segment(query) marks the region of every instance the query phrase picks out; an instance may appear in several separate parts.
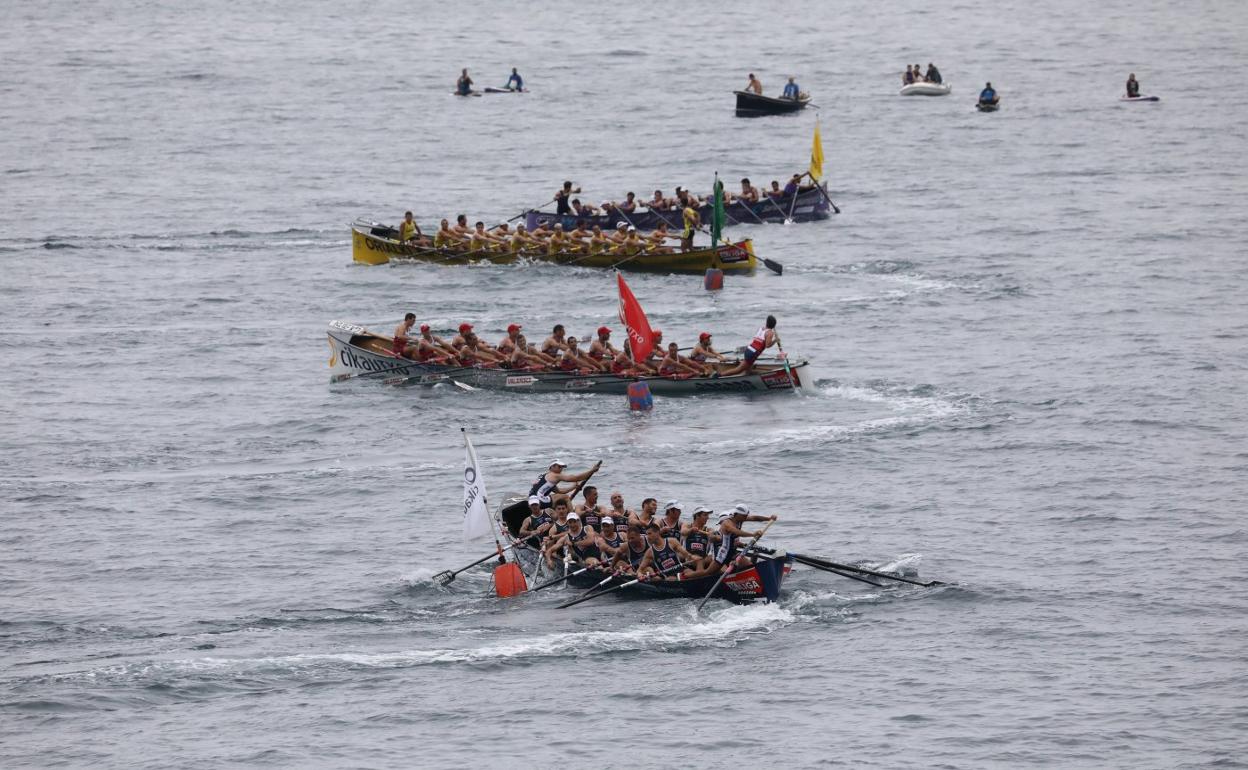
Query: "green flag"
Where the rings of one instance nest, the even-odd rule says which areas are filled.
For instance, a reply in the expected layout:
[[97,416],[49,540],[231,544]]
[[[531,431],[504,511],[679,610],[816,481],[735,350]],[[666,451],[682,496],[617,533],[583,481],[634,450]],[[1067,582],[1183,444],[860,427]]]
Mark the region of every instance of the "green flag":
[[721,238],[721,233],[724,226],[726,215],[723,198],[723,187],[716,173],[714,185],[714,199],[712,211],[711,232],[713,246],[718,245]]

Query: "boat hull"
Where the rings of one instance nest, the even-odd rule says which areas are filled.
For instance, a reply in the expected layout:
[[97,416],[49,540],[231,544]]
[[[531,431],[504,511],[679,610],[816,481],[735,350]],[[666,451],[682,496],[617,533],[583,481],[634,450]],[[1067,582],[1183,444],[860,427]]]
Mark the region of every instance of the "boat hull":
[[913,83],[902,87],[899,93],[903,96],[944,96],[950,94],[952,90],[952,83],[931,83],[924,82],[920,83]]
[[999,108],[999,103],[978,102],[976,105],[977,109],[982,112],[996,112]]
[[548,252],[520,253],[483,251],[468,253],[411,245],[377,233],[391,230],[382,226],[369,226],[357,224],[352,226],[352,255],[355,262],[374,266],[394,262],[420,262],[455,265],[483,262],[504,264],[527,260],[585,267],[610,268],[633,271],[704,273],[707,269],[714,268],[733,273],[748,273],[756,270],[757,262],[750,239],[715,247],[668,254],[642,254],[631,257],[616,253],[588,254],[573,252]]
[[1136,103],[1143,102],[1157,102],[1161,100],[1158,96],[1142,95],[1134,97],[1123,96],[1118,99],[1122,102]]
[[[765,581],[756,565],[729,575],[716,587],[719,575],[709,575],[688,580],[658,579],[640,582],[614,592],[616,596],[627,597],[663,599],[702,599],[715,588],[712,598],[722,599],[735,603],[747,603],[765,598]],[[610,573],[595,568],[568,578],[568,586],[574,589],[587,590],[599,585]],[[782,562],[777,573],[777,584],[772,590],[777,592],[784,579],[791,572],[793,559],[782,551],[768,557]],[[624,576],[602,585],[603,590],[613,585],[629,581],[632,577]]]
[[454,381],[486,389],[523,393],[553,393],[566,392],[625,395],[630,383],[646,382],[652,394],[666,396],[737,393],[758,394],[792,390],[806,386],[805,370],[809,365],[805,359],[794,359],[786,369],[782,363],[760,363],[749,373],[726,377],[677,379],[658,377],[629,378],[611,374],[586,375],[559,371],[538,371],[426,364],[399,357],[390,352],[392,339],[371,333],[360,326],[342,321],[331,321],[328,330],[331,382],[350,376],[371,375],[425,385]]
[[803,110],[810,102],[809,96],[800,97],[796,99],[769,97],[746,91],[735,91],[736,101],[736,117],[756,117],[797,112]]
[[[770,223],[782,223],[789,218],[798,222],[820,221],[830,218],[831,213],[825,186],[821,189],[808,189],[798,193],[796,201],[790,196],[748,204],[736,200],[725,206],[726,225]],[[597,215],[588,217],[531,210],[526,213],[526,227],[531,230],[541,226],[552,227],[556,224],[562,225],[565,231],[571,231],[582,221],[588,229],[596,225],[609,232],[615,229],[620,222],[634,226],[640,231],[652,231],[663,223],[674,232],[682,229],[683,225],[680,210],[659,211],[644,209],[628,214]],[[708,203],[698,210],[703,222],[710,221],[711,207]]]

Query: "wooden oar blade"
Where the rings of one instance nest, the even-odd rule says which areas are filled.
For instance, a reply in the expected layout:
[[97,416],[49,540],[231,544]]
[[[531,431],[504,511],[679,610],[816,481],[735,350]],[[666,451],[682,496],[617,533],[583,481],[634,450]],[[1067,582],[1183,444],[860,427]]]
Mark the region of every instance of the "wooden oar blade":
[[769,258],[764,258],[763,261],[764,265],[770,270],[780,276],[783,272],[783,265]]

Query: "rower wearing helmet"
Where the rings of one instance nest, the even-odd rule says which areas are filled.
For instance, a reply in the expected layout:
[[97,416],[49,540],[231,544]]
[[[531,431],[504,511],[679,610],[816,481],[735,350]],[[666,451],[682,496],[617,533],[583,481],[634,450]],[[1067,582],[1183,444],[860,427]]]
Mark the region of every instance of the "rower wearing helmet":
[[[557,459],[548,466],[548,470],[542,473],[537,481],[530,490],[529,495],[538,497],[543,508],[552,506],[552,495],[562,494],[572,491],[575,487],[575,483],[587,480],[601,467],[601,460],[589,469],[579,474],[573,474],[565,473],[566,463]],[[570,482],[574,485],[564,488],[559,486],[560,482]]]
[[750,522],[775,521],[777,516],[764,516],[752,514],[745,504],[738,504],[732,509],[718,514],[720,542],[714,554],[713,570],[718,571],[730,565],[745,566],[750,562],[741,554],[739,539],[745,537],[756,538],[761,534],[761,530],[747,531],[741,528],[742,523]]

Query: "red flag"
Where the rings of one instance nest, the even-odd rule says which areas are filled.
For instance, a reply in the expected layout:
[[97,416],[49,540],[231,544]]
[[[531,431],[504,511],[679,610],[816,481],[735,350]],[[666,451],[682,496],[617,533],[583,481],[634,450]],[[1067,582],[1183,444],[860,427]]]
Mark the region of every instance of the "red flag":
[[624,325],[633,360],[638,362],[646,360],[653,349],[653,335],[645,313],[625,281],[622,274],[617,270],[617,278],[619,294],[619,318]]

